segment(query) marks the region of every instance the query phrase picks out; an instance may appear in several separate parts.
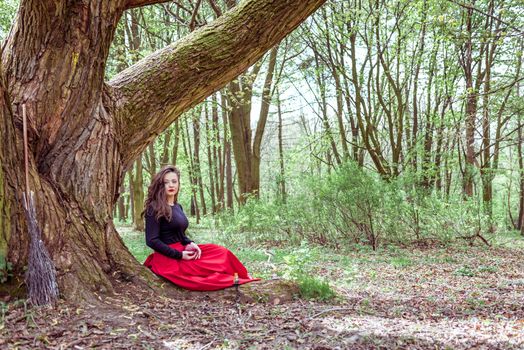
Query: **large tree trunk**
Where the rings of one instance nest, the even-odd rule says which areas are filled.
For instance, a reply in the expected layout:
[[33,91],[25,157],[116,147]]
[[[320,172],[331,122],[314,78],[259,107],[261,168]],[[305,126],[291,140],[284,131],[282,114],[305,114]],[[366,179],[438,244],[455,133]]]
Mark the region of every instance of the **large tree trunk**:
[[0,155],[2,170],[0,177],[2,186],[0,248],[7,252],[7,259],[13,266],[15,274],[21,275],[27,260],[28,237],[20,199],[21,178],[20,113],[22,104],[26,104],[29,118],[30,164],[30,185],[37,195],[36,209],[44,240],[56,265],[61,293],[68,298],[90,297],[93,290],[112,291],[112,279],[118,276],[139,277],[137,281],[150,281],[152,274],[140,266],[124,245],[114,227],[112,213],[125,172],[156,136],[187,110],[224,85],[256,61],[326,0],[293,0],[282,2],[266,0],[247,0],[209,25],[202,28],[123,71],[107,84],[103,80],[106,60],[117,23],[125,9],[161,2],[153,0],[106,0],[78,1],[22,0],[17,18],[6,42],[2,57],[4,70],[0,79],[9,82],[6,95],[2,88],[0,135],[3,145]]

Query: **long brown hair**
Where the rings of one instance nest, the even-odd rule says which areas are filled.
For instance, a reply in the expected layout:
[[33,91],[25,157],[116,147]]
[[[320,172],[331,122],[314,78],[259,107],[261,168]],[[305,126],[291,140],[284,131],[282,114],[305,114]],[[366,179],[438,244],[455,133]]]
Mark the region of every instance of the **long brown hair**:
[[163,216],[168,221],[170,221],[172,213],[171,208],[167,202],[167,199],[165,191],[164,179],[165,175],[172,172],[176,174],[178,179],[179,185],[177,193],[175,194],[174,203],[176,204],[178,199],[178,195],[180,188],[180,171],[175,166],[167,165],[161,169],[158,173],[155,174],[148,188],[148,193],[144,205],[144,210],[142,214],[154,215],[157,221]]

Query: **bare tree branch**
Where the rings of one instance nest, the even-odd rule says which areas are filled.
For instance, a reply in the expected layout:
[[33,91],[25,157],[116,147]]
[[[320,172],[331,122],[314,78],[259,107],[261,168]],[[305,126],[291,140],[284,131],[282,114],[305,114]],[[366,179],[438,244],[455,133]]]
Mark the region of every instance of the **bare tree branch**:
[[126,5],[126,8],[124,9],[130,9],[144,6],[162,3],[168,2],[171,0],[129,0]]
[[194,30],[198,12],[200,7],[201,1],[202,0],[197,0],[197,2],[195,6],[189,23],[189,27],[190,31],[192,31]]
[[221,16],[222,14],[222,12],[220,8],[215,2],[214,0],[208,0],[209,3],[215,13],[217,18]]

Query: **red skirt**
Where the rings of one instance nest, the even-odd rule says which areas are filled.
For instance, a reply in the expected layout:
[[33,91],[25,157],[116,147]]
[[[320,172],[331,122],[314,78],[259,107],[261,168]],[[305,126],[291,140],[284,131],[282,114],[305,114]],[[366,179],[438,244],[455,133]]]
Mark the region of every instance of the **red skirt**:
[[[145,266],[151,269],[154,273],[167,279],[179,286],[189,290],[208,291],[223,289],[234,285],[234,274],[238,273],[238,283],[241,284],[259,280],[250,276],[244,266],[233,253],[224,247],[213,244],[199,244],[202,253],[200,258],[195,260],[179,260],[170,258],[159,253],[155,252],[148,256],[144,263]],[[172,248],[180,251],[184,251],[184,246],[179,242],[168,245]]]

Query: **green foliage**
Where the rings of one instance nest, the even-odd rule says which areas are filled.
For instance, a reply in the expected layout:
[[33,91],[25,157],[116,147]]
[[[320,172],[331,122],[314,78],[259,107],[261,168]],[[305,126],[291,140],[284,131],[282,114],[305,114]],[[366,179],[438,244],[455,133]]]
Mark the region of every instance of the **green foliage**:
[[333,299],[337,295],[330,286],[328,282],[324,280],[319,278],[305,275],[298,277],[299,288],[301,297],[308,299],[313,299],[325,301]]
[[143,263],[148,255],[152,253],[152,250],[146,246],[145,241],[145,237],[144,232],[134,231],[131,225],[119,225],[117,227],[120,234],[125,244],[129,250],[135,257],[139,262]]
[[277,201],[269,202],[252,198],[234,215],[229,213],[219,216],[216,222],[231,238],[240,232],[250,232],[249,239],[254,242],[269,241],[297,245],[303,240],[324,246],[338,247],[349,244],[359,247],[367,246],[376,249],[384,243],[405,244],[413,242],[436,241],[446,244],[460,238],[473,237],[477,232],[485,235],[489,225],[489,218],[484,212],[480,198],[466,200],[458,196],[445,199],[437,193],[429,193],[417,186],[417,179],[403,176],[387,181],[361,168],[357,164],[350,162],[343,165],[333,172],[322,177],[316,176],[304,176],[296,185],[297,191],[284,202]]
[[0,283],[4,283],[8,281],[11,276],[12,278],[12,264],[6,260],[5,260],[3,256],[0,255],[0,264],[1,262],[0,269]]
[[476,275],[475,271],[468,266],[464,265],[456,270],[455,273],[457,275],[468,277],[475,277]]
[[5,39],[8,33],[13,21],[16,14],[19,3],[19,0],[2,0],[0,3],[0,41]]
[[315,264],[315,258],[321,254],[315,248],[310,248],[306,242],[302,242],[301,247],[286,255],[283,259],[285,264],[283,274],[285,278],[295,280],[298,284],[301,297],[308,299],[329,300],[335,297],[336,293],[325,279],[317,277],[314,274],[312,268]]
[[403,268],[401,267],[406,267],[411,265],[414,263],[408,257],[402,256],[398,256],[400,257],[393,257],[391,260],[391,264],[396,267]]

